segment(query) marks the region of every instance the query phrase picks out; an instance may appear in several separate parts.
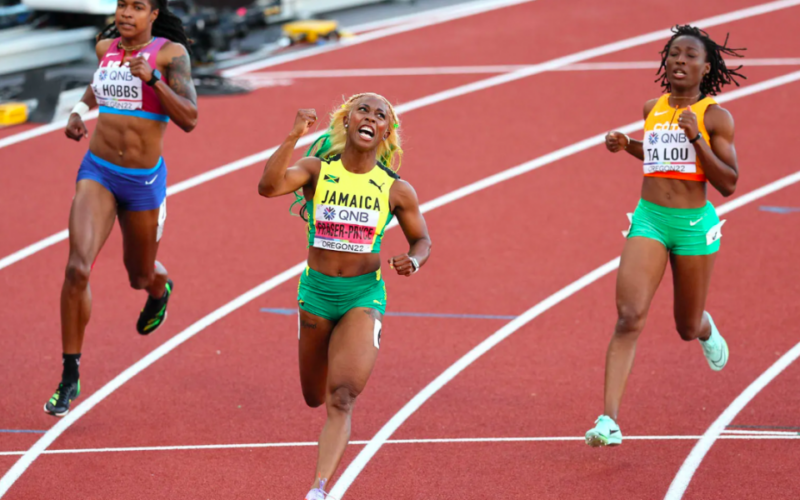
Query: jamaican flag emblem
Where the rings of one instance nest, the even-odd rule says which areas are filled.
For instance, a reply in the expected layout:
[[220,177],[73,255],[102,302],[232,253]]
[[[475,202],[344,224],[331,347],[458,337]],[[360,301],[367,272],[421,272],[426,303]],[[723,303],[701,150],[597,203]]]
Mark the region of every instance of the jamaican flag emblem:
[[340,178],[336,176],[325,174],[324,177],[324,181],[331,183],[338,184],[340,180]]

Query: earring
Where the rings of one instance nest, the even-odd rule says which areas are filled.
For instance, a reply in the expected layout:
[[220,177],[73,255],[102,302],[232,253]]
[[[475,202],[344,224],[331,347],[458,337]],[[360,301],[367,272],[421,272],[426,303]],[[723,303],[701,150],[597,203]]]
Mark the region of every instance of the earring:
[[347,129],[348,128],[348,124],[346,124],[343,126]]

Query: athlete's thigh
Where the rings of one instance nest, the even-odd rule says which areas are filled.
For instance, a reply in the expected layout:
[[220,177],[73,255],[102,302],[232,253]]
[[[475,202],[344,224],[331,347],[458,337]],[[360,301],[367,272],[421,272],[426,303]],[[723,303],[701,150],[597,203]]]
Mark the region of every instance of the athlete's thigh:
[[331,321],[312,314],[300,308],[299,312],[298,339],[300,377],[302,389],[307,402],[317,405],[324,403],[325,397],[328,363],[328,356],[329,342],[334,325]]
[[674,295],[674,315],[677,327],[697,325],[702,319],[714,264],[717,254],[703,255],[673,255],[670,258],[673,273]]
[[382,325],[382,315],[376,309],[359,307],[349,310],[337,324],[332,333],[330,343],[328,355],[328,390],[335,390],[341,387],[346,387],[357,395],[364,389],[377,359]]
[[120,210],[119,216],[120,226],[123,237],[123,248],[124,262],[129,275],[148,275],[153,272],[159,245],[159,223],[162,209],[157,208],[152,210],[140,211]]
[[617,306],[621,313],[625,310],[645,315],[663,276],[668,258],[668,253],[663,244],[656,240],[643,237],[627,238],[622,255],[617,278],[616,291]]
[[76,193],[73,199],[69,219],[69,231],[70,257],[80,259],[85,266],[92,264],[111,232],[117,213],[117,206],[115,196],[101,184],[93,180],[85,179],[76,183]]

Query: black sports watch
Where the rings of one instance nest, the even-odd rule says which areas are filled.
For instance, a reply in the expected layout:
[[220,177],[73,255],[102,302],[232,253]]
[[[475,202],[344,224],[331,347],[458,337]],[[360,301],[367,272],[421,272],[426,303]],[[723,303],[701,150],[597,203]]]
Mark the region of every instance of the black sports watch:
[[701,132],[698,132],[698,135],[694,138],[689,141],[692,144],[699,140],[703,136]]
[[162,75],[161,74],[159,70],[155,69],[152,72],[152,76],[150,80],[146,82],[148,86],[153,86],[160,80]]

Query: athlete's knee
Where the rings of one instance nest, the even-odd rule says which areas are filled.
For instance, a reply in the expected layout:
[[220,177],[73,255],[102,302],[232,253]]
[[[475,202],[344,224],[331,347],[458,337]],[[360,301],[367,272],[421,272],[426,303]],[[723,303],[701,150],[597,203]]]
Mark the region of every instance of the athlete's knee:
[[82,259],[71,256],[68,261],[65,273],[65,279],[66,283],[71,289],[78,290],[83,290],[87,288],[89,282],[91,271],[91,263],[87,263]]
[[643,330],[646,320],[647,312],[645,308],[629,304],[618,304],[617,308],[618,312],[618,316],[615,333],[619,335],[637,335]]
[[346,384],[342,384],[333,389],[330,393],[328,404],[329,408],[344,413],[350,413],[354,407],[358,392],[350,386]]
[[129,281],[130,285],[133,289],[140,290],[147,288],[152,283],[154,276],[154,272],[149,273],[133,272],[129,272]]
[[676,321],[676,328],[682,340],[687,341],[692,341],[703,335],[702,326],[702,321]]

